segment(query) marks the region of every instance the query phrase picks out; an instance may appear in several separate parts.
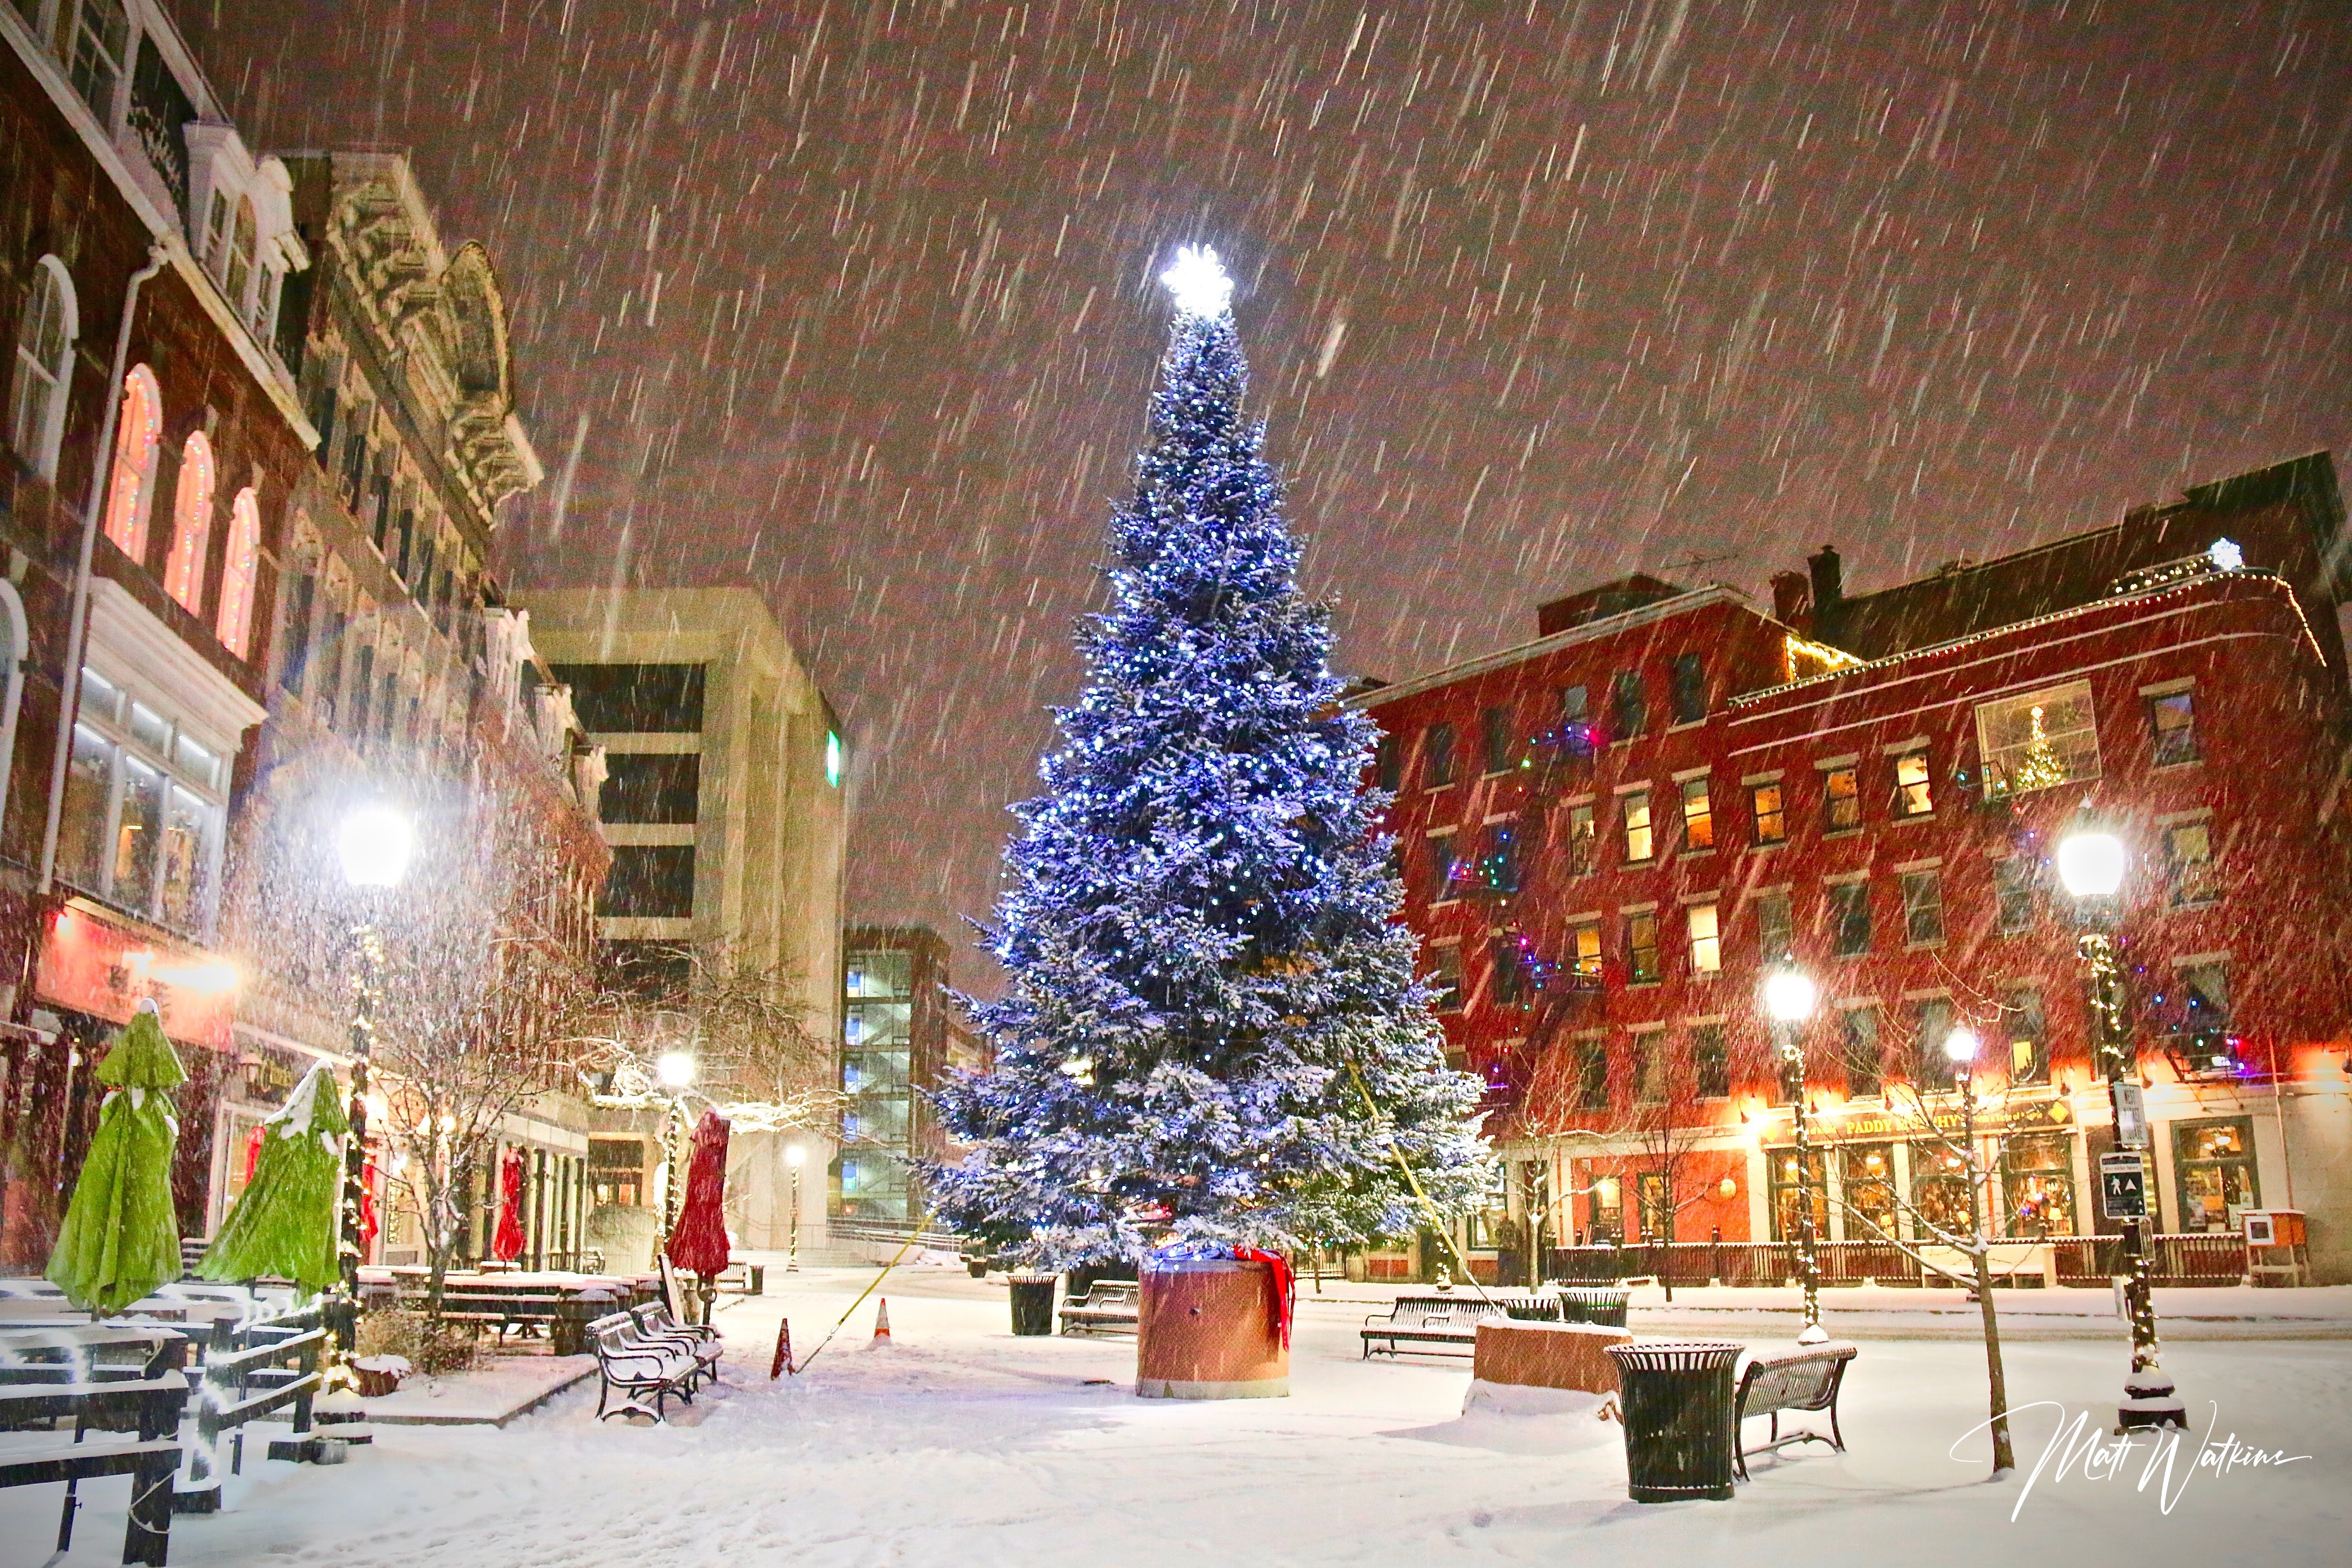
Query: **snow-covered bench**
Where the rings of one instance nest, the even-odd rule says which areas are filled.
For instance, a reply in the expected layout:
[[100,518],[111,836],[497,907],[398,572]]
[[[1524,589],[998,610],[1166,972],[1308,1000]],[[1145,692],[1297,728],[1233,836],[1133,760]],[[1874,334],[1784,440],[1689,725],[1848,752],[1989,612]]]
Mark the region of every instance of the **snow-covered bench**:
[[1507,1317],[1507,1302],[1498,1298],[1432,1297],[1399,1297],[1390,1313],[1369,1315],[1360,1332],[1365,1360],[1378,1348],[1392,1357],[1402,1353],[1474,1355],[1478,1319]]
[[[177,1433],[189,1390],[182,1369],[187,1341],[176,1332],[102,1324],[0,1333],[0,1428],[12,1436],[0,1448],[0,1488],[65,1482],[68,1488],[57,1541],[58,1557],[70,1550],[79,1481],[123,1474],[132,1478],[122,1562],[162,1565],[167,1562],[174,1472],[182,1457]],[[85,1441],[89,1433],[136,1433],[131,1442]],[[53,1428],[59,1420],[71,1421],[71,1437],[33,1431],[37,1425]],[[126,1349],[141,1359],[126,1365],[112,1357]]]
[[[624,1414],[650,1415],[656,1422],[665,1419],[664,1401],[673,1393],[690,1405],[694,1386],[703,1374],[703,1363],[693,1350],[673,1341],[647,1339],[633,1311],[623,1310],[594,1321],[587,1329],[601,1375],[598,1419]],[[623,1396],[619,1404],[607,1405],[615,1393]]]
[[1058,1310],[1062,1334],[1097,1331],[1137,1332],[1139,1329],[1139,1282],[1132,1280],[1097,1280],[1091,1283],[1086,1296],[1077,1301],[1066,1303]]
[[[1770,1417],[1770,1441],[1754,1447],[1738,1448],[1737,1466],[1740,1478],[1747,1479],[1747,1458],[1805,1441],[1823,1441],[1841,1453],[1844,1450],[1836,1406],[1846,1366],[1859,1353],[1855,1344],[1833,1342],[1794,1351],[1752,1355],[1742,1373],[1736,1400],[1735,1437],[1748,1418],[1763,1415]],[[1781,1411],[1828,1412],[1832,1423],[1828,1435],[1808,1429],[1780,1436],[1778,1416]]]

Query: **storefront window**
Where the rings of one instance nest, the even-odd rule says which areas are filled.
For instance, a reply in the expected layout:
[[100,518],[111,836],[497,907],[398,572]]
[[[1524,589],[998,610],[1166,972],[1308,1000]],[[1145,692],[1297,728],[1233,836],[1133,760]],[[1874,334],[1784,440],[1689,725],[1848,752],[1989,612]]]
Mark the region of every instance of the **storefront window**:
[[[1774,1239],[1787,1243],[1799,1237],[1801,1211],[1798,1158],[1793,1147],[1768,1151],[1767,1161]],[[1827,1173],[1826,1150],[1811,1149],[1806,1163],[1810,1179],[1816,1237],[1822,1239],[1828,1238]]]
[[1844,1213],[1844,1234],[1846,1240],[1890,1240],[1897,1236],[1892,1149],[1890,1144],[1857,1144],[1843,1146],[1838,1152]]
[[1604,1245],[1621,1238],[1623,1233],[1622,1190],[1619,1179],[1614,1176],[1600,1176],[1593,1181],[1589,1195],[1589,1240],[1595,1245]]
[[1920,1142],[1911,1146],[1912,1203],[1923,1226],[1951,1236],[1969,1236],[1973,1230],[1966,1158],[1960,1152],[1938,1142]]
[[61,823],[59,869],[68,881],[142,918],[194,933],[204,925],[222,814],[220,750],[184,733],[172,718],[127,694],[94,670],[86,670]]
[[2068,1135],[2060,1131],[2014,1135],[2003,1144],[2003,1179],[2008,1234],[2016,1237],[2071,1236],[2075,1233],[2071,1149]]
[[2176,1178],[2179,1191],[2179,1226],[2185,1232],[2236,1232],[2239,1228],[2242,1210],[2260,1206],[2249,1119],[2177,1124],[2174,1130]]

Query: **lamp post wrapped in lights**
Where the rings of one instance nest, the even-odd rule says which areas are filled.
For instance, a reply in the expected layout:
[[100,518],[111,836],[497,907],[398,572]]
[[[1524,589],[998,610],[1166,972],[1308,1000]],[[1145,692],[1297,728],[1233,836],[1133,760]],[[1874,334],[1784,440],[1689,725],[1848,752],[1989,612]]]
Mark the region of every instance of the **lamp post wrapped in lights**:
[[664,1210],[663,1238],[665,1247],[675,1231],[681,1200],[678,1169],[679,1156],[678,1142],[684,1129],[685,1090],[695,1079],[696,1059],[686,1051],[672,1051],[662,1054],[656,1061],[656,1073],[669,1097],[664,1137]]
[[[2089,972],[2089,1014],[2095,1065],[2107,1085],[2117,1148],[2137,1153],[2147,1146],[2147,1130],[2137,1075],[2137,1051],[2128,1023],[2120,962],[2112,931],[2118,892],[2127,867],[2127,853],[2113,834],[2086,828],[2070,835],[2059,844],[2056,858],[2061,880],[2076,901],[2079,928],[2078,950]],[[2126,1254],[2126,1292],[2132,1342],[2131,1366],[2118,1414],[2118,1430],[2154,1426],[2186,1427],[2185,1411],[2169,1376],[2163,1372],[2150,1285],[2147,1215],[2123,1217]]]
[[353,1005],[349,1032],[352,1061],[341,1234],[341,1300],[336,1318],[337,1347],[346,1359],[354,1350],[359,1296],[358,1275],[363,1247],[366,1142],[372,1100],[369,1085],[376,1014],[383,1002],[383,945],[373,920],[380,899],[403,879],[414,849],[414,831],[408,817],[393,806],[379,804],[362,806],[346,815],[337,832],[337,851],[345,880],[362,901],[362,911],[350,932],[359,962],[353,978]]
[[786,1147],[785,1158],[791,1172],[791,1207],[789,1226],[786,1273],[797,1272],[797,1253],[800,1225],[800,1198],[802,1168],[807,1152],[801,1144],[794,1143]]
[[1801,1030],[1815,1010],[1817,994],[1813,981],[1800,969],[1785,965],[1769,973],[1764,984],[1764,1004],[1775,1027],[1786,1080],[1791,1087],[1800,1209],[1798,1224],[1801,1281],[1803,1294],[1803,1323],[1797,1341],[1804,1345],[1824,1342],[1828,1337],[1821,1323],[1816,1230],[1810,1157],[1808,1094]]

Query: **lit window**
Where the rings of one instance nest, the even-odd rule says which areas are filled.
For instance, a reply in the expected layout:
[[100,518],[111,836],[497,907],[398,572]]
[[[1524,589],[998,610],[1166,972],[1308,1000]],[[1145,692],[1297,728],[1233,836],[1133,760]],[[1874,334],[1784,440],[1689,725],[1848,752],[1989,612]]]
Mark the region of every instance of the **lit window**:
[[1661,978],[1658,942],[1658,923],[1655,912],[1644,911],[1626,917],[1626,931],[1629,982],[1637,984],[1654,984]]
[[215,485],[215,465],[211,447],[203,431],[192,432],[184,447],[174,503],[173,540],[163,583],[167,595],[191,613],[199,613]]
[[2101,767],[2091,689],[2088,682],[2079,682],[1979,706],[1975,712],[1988,797],[2002,797],[2100,776]]
[[1915,946],[1939,943],[1945,939],[1939,871],[1931,868],[1905,873],[1900,879],[1904,901],[1906,943]]
[[152,371],[142,363],[126,375],[104,529],[107,538],[134,561],[144,561],[162,426],[160,393]]
[[2173,904],[2186,906],[2215,902],[2221,896],[2219,867],[2213,849],[2209,822],[2200,821],[2176,825],[2165,829],[2165,846]]
[[1622,797],[1621,807],[1622,815],[1625,861],[1630,864],[1646,863],[1653,858],[1654,837],[1649,793],[1645,788],[1630,792]]
[[47,255],[35,266],[31,288],[20,320],[8,413],[8,440],[25,466],[45,479],[54,479],[70,382],[71,353],[79,319],[70,280],[60,259]]
[[[250,627],[254,601],[260,528],[256,493],[250,486],[240,490],[233,502],[216,627],[222,645],[240,659],[249,658]],[[307,634],[307,602],[301,628]],[[306,595],[310,578],[301,579]]]
[[2012,991],[2002,1017],[2010,1045],[2009,1075],[2012,1084],[2047,1082],[2049,1067],[2043,1007],[2040,989],[2028,986]]
[[71,751],[60,835],[59,874],[77,887],[150,921],[184,931],[198,932],[205,923],[223,815],[224,752],[183,730],[172,718],[144,701],[128,699],[118,684],[87,668]]
[[2152,698],[2147,704],[2152,740],[2152,765],[2161,767],[2193,763],[2202,760],[2194,727],[2194,692],[2185,690]]
[[1570,946],[1573,973],[1580,977],[1589,980],[1597,980],[1602,973],[1602,949],[1601,926],[1597,921],[1580,921],[1570,929]]
[[1906,817],[1929,815],[1933,808],[1928,757],[1924,751],[1903,754],[1895,763],[1896,805],[1898,815]]
[[1717,905],[1713,902],[1690,905],[1687,910],[1692,969],[1696,973],[1715,973],[1720,969],[1720,948]]
[[1756,840],[1759,845],[1779,844],[1786,839],[1786,824],[1782,786],[1778,781],[1753,785],[1751,789],[1751,805]]
[[829,785],[838,786],[842,781],[844,763],[844,746],[837,732],[827,731],[824,762],[826,780]]
[[1860,804],[1857,769],[1851,765],[1829,770],[1824,774],[1823,817],[1824,830],[1832,832],[1856,828],[1860,823]]
[[1682,781],[1681,790],[1684,827],[1684,846],[1686,851],[1713,848],[1710,784],[1708,779],[1702,777]]

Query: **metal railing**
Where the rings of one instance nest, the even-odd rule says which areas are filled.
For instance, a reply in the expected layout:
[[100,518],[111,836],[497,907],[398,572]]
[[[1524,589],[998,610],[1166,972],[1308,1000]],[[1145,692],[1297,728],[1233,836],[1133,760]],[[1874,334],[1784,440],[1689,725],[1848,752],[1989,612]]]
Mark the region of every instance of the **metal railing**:
[[[1707,1285],[1776,1287],[1792,1283],[1798,1273],[1797,1247],[1792,1243],[1729,1242],[1640,1243],[1548,1248],[1545,1279],[1580,1284],[1649,1276],[1679,1286]],[[2184,1233],[2156,1235],[2151,1262],[2153,1284],[2167,1287],[2236,1285],[2245,1279],[2248,1258],[2242,1237],[2230,1233]],[[1824,1285],[1918,1285],[1928,1271],[1893,1243],[1881,1241],[1830,1241],[1817,1244],[1816,1258]],[[2048,1237],[2060,1285],[2098,1287],[2124,1269],[2121,1237]]]

